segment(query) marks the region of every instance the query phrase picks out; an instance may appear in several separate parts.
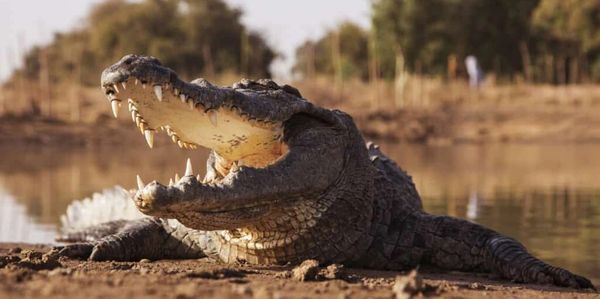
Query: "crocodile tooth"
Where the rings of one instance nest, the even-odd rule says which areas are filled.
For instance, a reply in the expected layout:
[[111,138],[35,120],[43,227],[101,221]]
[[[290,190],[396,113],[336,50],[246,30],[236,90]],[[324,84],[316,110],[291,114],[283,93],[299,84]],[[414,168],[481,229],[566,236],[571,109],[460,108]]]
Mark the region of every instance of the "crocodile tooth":
[[132,121],[135,122],[136,122],[137,112],[134,110],[132,110],[131,113]]
[[121,82],[122,88],[123,86],[123,90],[126,90],[127,89],[127,85],[125,81],[123,82]]
[[180,180],[180,178],[177,172],[175,175],[174,181],[177,182],[181,181]]
[[179,142],[178,141],[178,139],[177,135],[173,134],[171,137],[172,141],[175,143]]
[[145,185],[140,176],[138,174],[136,178],[137,180],[138,189],[141,190],[145,187]]
[[111,106],[113,114],[115,118],[118,118],[120,103],[120,101],[116,100],[112,100],[111,102]]
[[113,84],[113,88],[115,89],[116,93],[119,93],[120,92],[118,88],[117,84]]
[[189,100],[188,104],[190,108],[191,109],[193,110],[195,106],[195,105],[194,101],[190,99],[190,102]]
[[213,126],[216,127],[217,125],[217,111],[215,110],[209,110],[207,113],[210,121]]
[[180,140],[178,140],[177,143],[180,148],[183,148],[183,142]]
[[179,95],[179,90],[176,88],[174,88],[173,91],[174,95],[177,96]]
[[179,95],[180,100],[184,103],[186,102],[186,100],[187,96],[185,94],[181,93]]
[[140,117],[142,116],[136,115],[135,122],[136,122],[136,126],[139,127],[140,127],[141,124],[143,119]]
[[160,85],[156,85],[152,88],[154,88],[154,92],[158,100],[158,101],[162,102],[163,100],[162,86]]
[[144,133],[145,138],[147,143],[150,148],[153,148],[154,135],[154,131],[152,130],[145,130]]
[[147,84],[146,83],[142,83],[143,90],[144,89],[146,89]]
[[136,78],[134,82],[135,85],[137,86],[139,84],[139,80]]
[[238,161],[234,161],[231,166],[230,168],[230,172],[236,172],[239,168],[239,164],[238,164],[239,162]]
[[201,181],[201,178],[199,173],[196,177],[197,180],[200,181]]
[[192,163],[191,162],[190,158],[188,158],[186,162],[186,168],[184,176],[188,176],[193,175]]
[[169,180],[169,187],[173,186],[173,180],[171,177]]

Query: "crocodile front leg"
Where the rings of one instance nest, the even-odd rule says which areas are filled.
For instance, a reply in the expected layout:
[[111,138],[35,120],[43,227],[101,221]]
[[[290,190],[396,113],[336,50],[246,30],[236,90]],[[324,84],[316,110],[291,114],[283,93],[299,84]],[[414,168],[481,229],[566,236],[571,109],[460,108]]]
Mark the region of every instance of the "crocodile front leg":
[[156,260],[161,259],[175,259],[198,258],[205,256],[202,249],[206,240],[202,232],[189,229],[180,224],[174,222],[169,225],[169,221],[156,218],[145,218],[137,220],[127,221],[122,220],[109,222],[87,228],[81,231],[70,233],[57,238],[58,241],[84,241],[84,242],[55,247],[59,255],[74,258],[88,259],[98,261],[104,260],[127,261],[138,261],[142,259]]

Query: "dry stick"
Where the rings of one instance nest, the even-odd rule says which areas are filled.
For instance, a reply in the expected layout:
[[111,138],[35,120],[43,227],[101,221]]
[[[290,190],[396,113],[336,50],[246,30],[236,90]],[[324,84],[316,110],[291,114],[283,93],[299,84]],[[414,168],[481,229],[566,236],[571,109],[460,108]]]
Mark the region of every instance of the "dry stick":
[[575,58],[572,58],[569,64],[569,83],[573,85],[578,83],[579,81],[579,58],[577,57],[573,57]]
[[547,84],[552,84],[554,81],[554,56],[549,54],[547,54],[544,59],[545,63],[545,80]]
[[306,60],[307,65],[306,69],[306,73],[307,73],[309,78],[314,78],[316,71],[316,67],[315,44],[311,42],[308,47],[308,56]]
[[250,46],[249,37],[246,31],[242,29],[240,40],[241,40],[240,59],[240,74],[245,77],[245,76],[249,76],[249,60]]
[[74,50],[79,53],[74,54],[77,59],[73,73],[74,78],[73,82],[75,83],[74,90],[71,96],[70,103],[71,108],[70,110],[71,120],[78,123],[81,119],[80,103],[81,91],[80,89],[82,85],[82,77],[81,79],[82,74],[81,67],[83,52],[83,46],[82,46]]
[[557,68],[556,66],[558,77],[558,84],[561,85],[565,85],[566,83],[566,59],[561,55],[562,56],[558,56],[557,61]]
[[397,49],[396,53],[395,64],[394,92],[395,102],[395,108],[402,108],[405,106],[404,97],[404,92],[407,78],[406,74],[405,65],[405,61],[404,56],[401,49]]
[[[5,113],[5,91],[4,82],[1,82],[0,80],[0,117],[2,117]],[[3,65],[8,65],[8,61],[6,64],[2,63],[0,63],[0,74],[2,74],[2,72],[4,69]],[[8,68],[9,73],[10,72],[10,68]]]
[[[17,79],[18,83],[17,84],[17,88],[18,98],[20,103],[25,103],[27,95],[26,92],[24,71],[25,67],[24,56],[25,51],[24,48],[24,39],[23,34],[19,34],[17,42],[17,53],[11,53],[13,63],[17,61],[17,57],[22,57],[23,67],[22,65],[23,70],[14,74],[18,74]],[[29,106],[33,109],[32,113],[37,113],[36,100],[35,98],[30,98],[31,101]],[[18,65],[14,64],[14,69],[16,69]]]
[[213,65],[212,58],[212,54],[211,49],[209,44],[208,43],[203,45],[202,50],[202,54],[205,65],[204,66],[204,71],[207,75],[207,77],[212,78],[214,78],[215,72],[214,63]]
[[531,60],[528,46],[526,42],[522,40],[519,44],[519,50],[521,55],[523,67],[523,70],[526,83],[531,83],[533,78],[532,77],[531,64]]
[[40,51],[38,59],[39,59],[40,70],[39,71],[40,99],[42,103],[42,115],[47,118],[51,117],[51,99],[50,95],[49,72],[48,62],[47,49],[43,47]]
[[375,109],[378,110],[379,108],[379,103],[380,99],[379,88],[377,84],[379,77],[379,61],[377,53],[378,52],[376,34],[375,30],[374,28],[368,36],[369,38],[369,50],[370,54],[369,59],[369,72],[370,88],[375,89],[376,93],[371,93],[374,98],[371,98],[371,103],[374,103]]
[[339,31],[337,30],[332,33],[331,39],[332,37],[332,60],[334,63],[335,82],[336,98],[339,100],[342,96],[343,91],[342,64],[341,57],[340,40]]

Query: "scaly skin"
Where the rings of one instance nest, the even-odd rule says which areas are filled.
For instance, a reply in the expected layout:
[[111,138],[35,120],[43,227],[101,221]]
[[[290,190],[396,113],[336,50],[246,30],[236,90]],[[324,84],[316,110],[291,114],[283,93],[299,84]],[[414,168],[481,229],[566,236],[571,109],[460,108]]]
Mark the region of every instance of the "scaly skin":
[[[339,263],[351,266],[378,269],[403,270],[425,265],[451,270],[490,272],[517,282],[551,284],[575,288],[594,288],[588,279],[551,266],[530,255],[521,244],[492,230],[467,221],[445,216],[432,216],[423,211],[420,198],[410,177],[374,145],[365,144],[351,117],[342,112],[320,108],[303,99],[297,90],[288,86],[281,87],[270,81],[243,81],[230,88],[216,87],[201,79],[188,84],[178,79],[174,72],[164,67],[154,58],[129,55],[103,72],[102,87],[111,101],[130,97],[142,130],[155,130],[160,126],[169,126],[185,144],[209,146],[213,151],[207,163],[208,171],[202,183],[190,173],[167,187],[155,181],[147,185],[142,184],[133,199],[141,212],[153,217],[139,220],[114,222],[64,236],[63,240],[87,242],[68,245],[61,250],[64,255],[101,260],[129,260],[171,258],[211,257],[226,263],[273,264],[298,263],[307,259],[318,259],[322,264]],[[243,123],[259,122],[267,131],[254,131],[242,124],[237,128],[244,137],[241,143],[217,143],[192,137],[197,123],[177,122],[172,116],[162,118],[170,108],[183,118],[204,122],[210,117],[235,111]],[[151,92],[133,85],[132,81],[161,86],[159,92],[182,94],[186,105],[175,104],[176,98],[148,99]],[[216,132],[213,136],[231,137],[220,122],[199,129]],[[274,142],[264,146],[245,146],[273,133]],[[184,116],[188,104],[204,117],[195,120],[196,115]],[[120,82],[127,82],[127,91],[117,91]],[[241,152],[252,159],[237,159]]]

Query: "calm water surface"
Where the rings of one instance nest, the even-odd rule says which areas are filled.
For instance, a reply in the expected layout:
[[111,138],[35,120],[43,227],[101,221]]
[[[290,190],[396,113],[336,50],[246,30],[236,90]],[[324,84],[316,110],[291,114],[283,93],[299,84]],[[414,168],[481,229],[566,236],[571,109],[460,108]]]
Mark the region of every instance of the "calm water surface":
[[[425,209],[432,213],[454,215],[482,224],[521,240],[535,254],[548,261],[593,278],[596,284],[600,284],[600,196],[600,145],[459,145],[442,147],[382,144],[383,150],[411,174],[423,198]],[[156,179],[164,183],[177,172],[184,172],[185,157],[191,157],[196,171],[205,172],[206,151],[179,151],[169,144],[153,150],[141,147],[107,147],[88,149],[80,149],[37,147],[0,147],[2,158],[0,162],[0,242],[50,242],[60,222],[59,218],[71,200],[90,196],[93,192],[119,184],[127,188],[134,188],[136,173],[141,174],[145,181]]]

